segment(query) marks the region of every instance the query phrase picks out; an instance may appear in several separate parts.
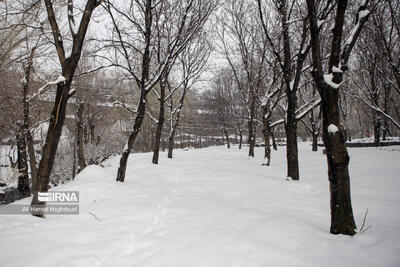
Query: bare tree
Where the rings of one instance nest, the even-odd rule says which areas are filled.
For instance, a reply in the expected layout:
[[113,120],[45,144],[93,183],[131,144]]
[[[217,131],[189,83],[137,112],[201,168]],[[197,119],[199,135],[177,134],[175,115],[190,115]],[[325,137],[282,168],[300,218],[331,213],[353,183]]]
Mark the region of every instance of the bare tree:
[[172,158],[175,141],[175,136],[179,123],[186,96],[196,83],[198,80],[208,61],[212,49],[204,36],[200,34],[197,38],[186,47],[178,57],[178,68],[180,69],[181,77],[176,87],[171,89],[171,83],[168,83],[168,91],[170,95],[177,89],[179,88],[180,96],[175,106],[174,104],[174,100],[171,96],[168,104],[170,113],[170,129],[168,139],[168,158]]
[[[73,1],[69,0],[67,6],[64,7],[68,9],[68,18],[72,40],[71,50],[70,53],[66,53],[66,48],[64,45],[63,39],[55,13],[55,9],[51,0],[44,1],[56,49],[61,69],[61,75],[53,82],[57,87],[54,105],[52,110],[47,134],[45,144],[42,151],[42,157],[39,164],[37,180],[37,186],[35,189],[35,194],[32,200],[32,206],[36,206],[40,207],[46,204],[38,200],[38,196],[37,192],[47,192],[50,180],[50,176],[53,166],[65,118],[65,114],[68,100],[71,94],[71,84],[73,80],[75,71],[81,56],[82,49],[90,20],[93,12],[102,2],[97,0],[88,0],[82,12],[81,20],[78,27],[75,26],[79,24],[74,20],[74,10]],[[44,215],[40,208],[36,213],[35,208],[32,213],[35,216],[43,217]]]
[[[301,76],[304,71],[303,66],[310,49],[308,42],[308,26],[304,14],[302,5],[296,1],[285,0],[283,1],[271,1],[273,6],[277,13],[276,15],[271,15],[275,18],[280,18],[279,33],[274,32],[265,16],[267,8],[263,4],[261,0],[257,0],[258,5],[259,17],[261,21],[265,36],[268,41],[274,55],[281,69],[286,90],[286,94],[287,104],[284,108],[285,112],[285,124],[287,155],[287,176],[294,180],[299,180],[298,154],[297,141],[297,121],[296,117],[297,99],[297,93],[301,80]],[[296,31],[293,31],[294,27],[302,29],[298,35]]]
[[316,0],[307,0],[308,16],[311,33],[311,38],[313,69],[313,79],[321,97],[321,103],[323,122],[323,139],[327,153],[328,169],[328,173],[330,185],[331,233],[336,234],[355,235],[356,226],[353,215],[350,192],[350,177],[348,168],[349,160],[342,127],[340,125],[340,112],[338,104],[339,98],[339,89],[343,79],[344,71],[348,68],[347,65],[351,52],[362,29],[371,11],[367,10],[369,1],[362,1],[356,13],[356,19],[350,34],[346,40],[343,34],[343,29],[346,21],[345,16],[348,4],[348,0],[339,0],[336,4],[336,12],[333,18],[334,22],[332,41],[329,58],[328,68],[328,73],[324,75],[324,65],[321,44],[321,28],[326,10],[329,10],[332,3],[329,1],[317,4]]
[[[105,6],[113,22],[116,37],[110,44],[115,47],[118,56],[114,64],[126,71],[128,77],[136,82],[140,92],[140,96],[136,109],[135,121],[126,146],[122,154],[117,175],[117,181],[123,182],[125,177],[127,162],[130,153],[141,128],[146,112],[146,98],[149,93],[175,61],[178,55],[192,39],[197,32],[201,30],[205,22],[215,7],[213,1],[206,1],[192,0],[188,2],[180,0],[162,1],[154,6],[151,0],[147,0],[144,2],[132,1],[127,10],[109,1]],[[164,46],[168,48],[167,52],[161,60],[157,61],[152,60],[151,53],[156,53],[154,43],[157,39],[157,31],[158,25],[167,24],[162,27],[170,30],[169,37],[162,40]],[[153,16],[159,12],[165,12],[163,18],[155,21]],[[140,62],[140,68],[135,67],[135,62]]]
[[246,1],[228,1],[225,11],[224,17],[220,19],[222,26],[219,32],[220,48],[222,53],[228,62],[238,89],[246,103],[247,114],[249,153],[249,157],[254,157],[254,150],[256,135],[256,127],[255,125],[257,113],[257,101],[258,95],[262,91],[262,87],[266,74],[265,70],[266,58],[266,43],[265,39],[261,37],[258,25],[254,15],[256,11],[255,6]]
[[371,111],[371,115],[374,135],[374,142],[377,147],[380,143],[380,138],[382,130],[384,140],[389,132],[389,126],[393,126],[400,130],[400,118],[398,115],[398,107],[396,103],[400,96],[398,79],[399,63],[396,58],[395,54],[398,53],[400,48],[397,41],[400,37],[399,26],[393,13],[400,8],[398,3],[393,3],[390,1],[384,1],[371,16],[371,23],[365,26],[363,31],[360,35],[358,44],[356,47],[356,64],[358,68],[345,88],[348,95],[352,97]]

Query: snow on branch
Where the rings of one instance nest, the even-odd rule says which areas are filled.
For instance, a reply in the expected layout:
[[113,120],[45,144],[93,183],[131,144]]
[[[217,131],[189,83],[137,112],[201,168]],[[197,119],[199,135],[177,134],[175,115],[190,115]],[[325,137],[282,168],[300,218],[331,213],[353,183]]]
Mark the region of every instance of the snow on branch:
[[284,119],[280,119],[270,124],[271,129],[272,128],[276,126],[284,123],[285,122]]
[[[318,106],[321,102],[321,100],[319,97],[317,100],[308,102],[304,105],[296,110],[296,114],[295,118],[299,121],[300,120],[305,116],[313,109]],[[271,123],[270,127],[272,128],[281,124],[285,123],[285,119],[280,119],[276,121],[272,123]]]
[[[296,115],[296,119],[299,120],[303,118],[305,116],[313,109],[318,106],[321,102],[321,99],[320,98],[310,104],[308,106],[305,110],[300,113]],[[296,111],[296,113],[300,111],[300,109]]]
[[360,100],[361,100],[361,102],[365,104],[370,108],[378,112],[382,115],[386,117],[388,119],[399,129],[400,129],[400,123],[399,123],[389,115],[383,111],[378,107],[377,107],[374,105],[372,105],[366,101],[366,100],[361,97],[357,95],[352,95],[355,97]]
[[345,42],[341,55],[341,63],[344,67],[346,65],[350,55],[351,51],[354,46],[357,39],[361,31],[371,12],[367,8],[367,7],[369,0],[362,0],[356,16],[355,24],[350,32],[349,36]]
[[127,106],[126,104],[119,101],[115,101],[114,103],[113,101],[113,106],[120,106],[124,108],[130,112],[133,113],[137,113],[137,108],[132,108]]
[[65,77],[61,75],[59,75],[59,77],[54,81],[49,82],[45,84],[45,85],[38,89],[39,90],[26,101],[29,102],[33,99],[39,96],[48,90],[49,86],[54,85],[58,85],[56,84],[62,83],[66,81]]
[[280,91],[280,88],[277,88],[271,92],[267,91],[265,95],[264,96],[261,101],[261,105],[262,107],[267,105],[268,100],[270,100],[274,95]]
[[154,123],[158,124],[160,122],[148,111],[146,111],[146,113],[149,117]]

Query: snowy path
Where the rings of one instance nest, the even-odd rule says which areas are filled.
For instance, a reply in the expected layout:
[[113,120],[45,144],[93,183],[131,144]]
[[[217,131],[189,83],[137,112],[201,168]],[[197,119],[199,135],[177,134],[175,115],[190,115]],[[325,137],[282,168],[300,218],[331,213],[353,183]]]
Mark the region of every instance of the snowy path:
[[365,210],[369,208],[367,224],[373,227],[355,238],[329,235],[329,198],[325,156],[320,152],[312,153],[309,145],[300,144],[300,182],[285,181],[285,152],[283,148],[273,154],[271,167],[262,166],[262,149],[256,149],[256,159],[247,160],[246,151],[233,148],[229,151],[222,147],[177,152],[175,160],[169,160],[161,153],[160,166],[151,165],[151,154],[135,154],[130,158],[125,184],[114,182],[118,158],[110,160],[106,168],[90,166],[72,183],[59,189],[80,191],[80,216],[49,216],[44,220],[27,216],[0,216],[0,266],[194,266],[360,266],[400,266],[400,177],[400,147],[350,149],[353,206],[357,225],[361,225]]

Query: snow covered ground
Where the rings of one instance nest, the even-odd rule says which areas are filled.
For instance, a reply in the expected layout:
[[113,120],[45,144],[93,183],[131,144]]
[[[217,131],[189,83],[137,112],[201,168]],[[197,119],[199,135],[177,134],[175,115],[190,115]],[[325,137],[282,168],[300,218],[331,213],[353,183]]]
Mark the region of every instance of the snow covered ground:
[[[286,181],[285,148],[273,153],[271,167],[261,166],[263,148],[256,148],[256,159],[247,159],[247,151],[234,148],[217,147],[186,151],[176,150],[175,160],[168,160],[165,154],[161,153],[160,166],[151,165],[151,153],[131,155],[125,184],[114,182],[118,158],[110,159],[104,168],[90,165],[70,184],[57,188],[57,190],[80,190],[80,215],[53,215],[43,219],[20,215],[0,216],[0,266],[175,266],[192,267],[219,266],[223,267],[252,266],[400,266],[400,147],[368,148],[350,148],[353,209],[357,225],[361,225],[366,208],[370,209],[365,226],[372,226],[367,231],[354,237],[329,235],[329,195],[325,156],[320,152],[311,152],[311,145],[302,143],[299,148],[301,182]],[[29,202],[28,198],[17,203]]]

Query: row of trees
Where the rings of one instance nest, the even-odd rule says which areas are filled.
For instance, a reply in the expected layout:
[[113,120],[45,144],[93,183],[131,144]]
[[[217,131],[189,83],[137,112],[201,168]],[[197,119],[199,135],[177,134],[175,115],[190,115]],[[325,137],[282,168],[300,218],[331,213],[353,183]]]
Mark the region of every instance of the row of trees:
[[[400,79],[399,44],[399,3],[391,1],[350,1],[247,0],[218,2],[211,0],[155,0],[132,1],[90,0],[81,5],[72,1],[18,1],[1,3],[0,73],[4,81],[2,88],[1,101],[13,101],[15,105],[3,105],[5,114],[13,114],[13,107],[18,107],[17,123],[5,122],[0,127],[2,137],[15,136],[18,153],[19,189],[26,196],[30,195],[29,168],[31,172],[33,197],[32,204],[40,207],[46,204],[37,200],[37,192],[47,192],[64,126],[69,115],[68,102],[74,106],[73,176],[89,163],[98,163],[116,152],[125,143],[120,160],[116,180],[124,183],[128,158],[135,147],[151,146],[154,164],[158,164],[160,147],[168,147],[168,157],[172,158],[178,130],[181,143],[186,137],[194,139],[201,146],[206,139],[225,140],[229,149],[232,132],[239,138],[239,148],[245,138],[249,145],[248,157],[253,157],[258,132],[265,142],[265,166],[271,165],[271,139],[275,147],[275,136],[282,128],[285,134],[287,158],[287,177],[292,180],[300,180],[297,143],[299,130],[308,131],[313,141],[313,151],[317,150],[318,137],[321,131],[327,155],[331,197],[331,233],[353,235],[356,228],[352,212],[350,195],[349,158],[345,143],[358,130],[362,134],[373,124],[375,143],[379,144],[381,131],[384,139],[397,133],[400,127],[399,98]],[[40,150],[36,152],[32,129],[42,121],[35,110],[38,102],[49,89],[56,87],[50,98],[52,105],[50,118],[43,118],[48,124],[47,134]],[[107,113],[111,109],[117,110],[121,135],[105,141],[101,134],[95,134],[101,126],[100,114]],[[211,56],[222,57],[226,64],[220,64],[209,85],[210,89],[199,93],[190,92],[204,72]],[[9,81],[10,74],[21,78],[19,83]],[[184,110],[192,110],[186,116],[185,126],[181,121]],[[6,93],[7,88],[19,87],[14,94]],[[115,114],[109,118],[108,127],[115,122]],[[104,22],[92,25],[93,16]],[[98,155],[95,159],[87,154],[88,149]],[[100,88],[108,89],[106,94],[100,94]],[[44,216],[40,211],[35,216]],[[5,116],[5,120],[16,116]]]
[[[217,5],[212,1],[185,1],[181,0],[165,1],[133,1],[128,4],[118,1],[86,1],[83,7],[71,0],[66,3],[50,1],[18,1],[11,3],[2,3],[2,31],[10,36],[5,36],[2,54],[4,58],[2,72],[6,74],[19,71],[13,63],[21,64],[26,74],[20,82],[24,88],[23,96],[13,97],[18,100],[22,98],[24,115],[17,122],[22,125],[16,135],[18,151],[19,189],[24,196],[30,196],[30,190],[25,140],[33,140],[30,136],[29,109],[30,103],[52,87],[56,86],[52,111],[48,122],[48,130],[42,147],[40,160],[37,167],[34,151],[29,156],[32,176],[33,206],[42,207],[45,203],[38,201],[37,192],[47,192],[63,128],[67,115],[68,100],[73,99],[76,109],[76,120],[75,135],[78,163],[78,172],[85,168],[87,162],[84,151],[84,137],[85,129],[89,129],[91,143],[96,143],[94,118],[90,114],[97,113],[91,109],[90,101],[94,95],[87,95],[85,88],[92,88],[96,86],[87,75],[105,66],[114,68],[123,84],[130,87],[131,94],[137,97],[137,103],[127,103],[123,101],[116,101],[111,105],[118,106],[126,112],[133,125],[128,135],[128,140],[122,155],[116,181],[124,181],[127,161],[146,116],[153,118],[157,126],[153,162],[157,164],[166,103],[170,112],[171,132],[169,136],[169,155],[172,157],[174,139],[185,97],[199,76],[206,63],[210,53],[210,45],[202,28]],[[108,22],[105,26],[109,29],[104,35],[88,38],[87,34],[92,16],[105,17]],[[40,88],[29,90],[36,80],[41,82],[39,70],[43,73],[59,72],[54,81],[42,83]],[[154,116],[148,106],[149,93],[154,94],[159,104],[158,116]],[[38,49],[49,50],[49,44],[56,48],[56,52],[47,58],[43,53],[37,53]],[[37,216],[43,216],[42,212],[33,213]],[[84,113],[89,114],[88,119],[84,120]],[[36,79],[29,76],[35,71]],[[94,13],[100,6],[101,12]],[[91,64],[94,60],[101,64]],[[38,64],[47,64],[39,68]],[[90,53],[95,48],[95,55]],[[50,63],[48,58],[55,59]]]
[[217,31],[219,52],[227,60],[228,68],[221,70],[215,79],[212,89],[215,106],[214,112],[223,132],[228,128],[241,134],[244,120],[246,120],[249,146],[249,156],[253,158],[257,127],[262,124],[265,144],[265,166],[271,163],[270,139],[278,127],[283,127],[286,134],[287,176],[293,180],[299,180],[298,152],[297,145],[299,125],[309,132],[313,140],[313,150],[317,151],[317,139],[321,130],[327,156],[331,197],[331,233],[354,234],[356,228],[352,212],[350,195],[349,158],[345,143],[357,129],[362,137],[368,135],[372,125],[376,146],[381,141],[380,132],[384,138],[398,134],[398,106],[399,40],[398,21],[400,4],[391,1],[263,1],[227,1],[221,12],[219,27]]

